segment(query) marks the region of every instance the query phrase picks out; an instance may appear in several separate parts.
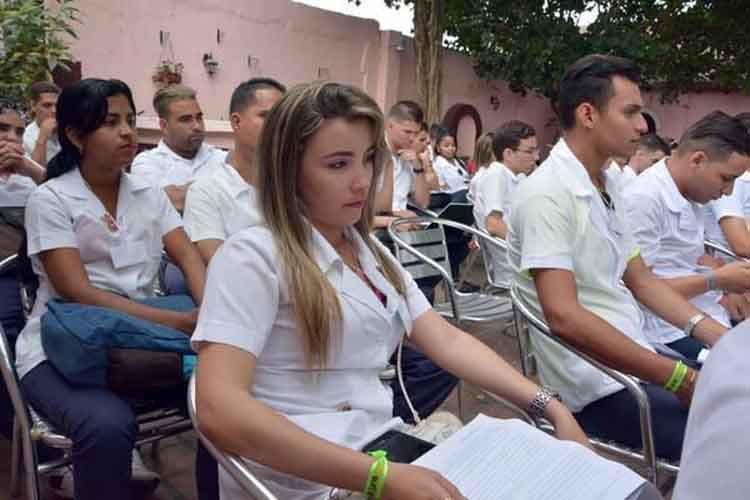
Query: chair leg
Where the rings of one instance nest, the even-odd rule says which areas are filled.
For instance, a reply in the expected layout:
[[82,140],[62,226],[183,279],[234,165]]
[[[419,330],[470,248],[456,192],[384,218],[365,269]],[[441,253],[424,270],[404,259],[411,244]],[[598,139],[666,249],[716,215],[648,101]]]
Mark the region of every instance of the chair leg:
[[10,494],[13,499],[19,496],[21,492],[20,485],[21,450],[20,435],[20,426],[17,419],[14,416],[13,425],[11,451],[11,465],[10,488]]

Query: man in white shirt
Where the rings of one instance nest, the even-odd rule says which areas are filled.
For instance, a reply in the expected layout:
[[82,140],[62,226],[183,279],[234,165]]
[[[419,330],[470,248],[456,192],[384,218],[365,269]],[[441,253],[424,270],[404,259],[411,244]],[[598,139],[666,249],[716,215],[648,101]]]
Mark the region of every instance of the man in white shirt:
[[136,156],[131,167],[131,172],[164,189],[178,212],[183,213],[185,198],[189,184],[204,175],[211,175],[223,161],[227,153],[203,142],[205,138],[204,116],[194,90],[182,85],[173,85],[160,89],[153,97],[153,107],[159,117],[159,125],[163,137],[157,147],[143,152]]
[[627,165],[622,170],[628,177],[633,178],[645,172],[647,169],[671,154],[671,150],[669,144],[662,138],[655,133],[650,133],[643,135],[640,139],[639,144],[635,152],[630,158]]
[[278,82],[269,78],[254,78],[239,85],[233,92],[230,103],[230,120],[233,131],[235,146],[214,175],[201,177],[188,188],[184,217],[185,230],[196,245],[206,265],[226,239],[241,229],[260,223],[262,219],[255,190],[257,170],[254,161],[259,138],[266,115],[287,89]]
[[[472,181],[474,197],[474,217],[478,227],[494,236],[502,239],[506,238],[508,221],[510,216],[512,200],[519,185],[534,168],[539,157],[538,145],[535,130],[531,125],[517,120],[513,120],[503,124],[492,132],[493,142],[493,154],[499,159],[477,173]],[[494,248],[489,248],[493,268],[491,272],[495,283],[505,285],[510,282],[512,271],[508,265],[506,252],[500,252]]]
[[747,451],[750,447],[750,435],[747,431],[747,417],[750,412],[750,397],[746,375],[750,369],[750,325],[746,321],[729,332],[715,348],[701,371],[701,376],[696,388],[687,425],[685,443],[680,462],[680,470],[672,498],[683,500],[719,499],[724,500],[745,500],[750,490],[750,476],[747,471]]
[[[705,206],[705,237],[722,245],[741,257],[750,258],[750,230],[748,224],[748,217],[750,217],[750,172],[747,172],[736,180],[731,194],[710,202]],[[750,113],[740,113],[734,117],[739,120],[750,130]]]
[[[723,292],[739,291],[734,275],[743,272],[744,264],[733,263],[712,271],[704,246],[704,204],[732,191],[734,180],[745,172],[750,165],[750,146],[747,132],[741,122],[719,111],[708,115],[693,125],[684,133],[674,154],[650,168],[625,187],[623,193],[628,223],[641,250],[641,257],[646,265],[667,284],[703,312],[726,326],[730,324],[729,311],[736,320],[744,319],[744,311],[750,311],[750,306],[742,294],[730,293],[723,296]],[[686,336],[682,329],[673,326],[643,307],[645,318],[644,332],[653,345],[666,345],[691,360],[696,360],[706,344],[711,347],[715,340],[702,341]]]
[[[553,333],[608,366],[641,379],[651,404],[656,454],[672,460],[679,457],[696,372],[656,353],[642,331],[643,317],[635,298],[669,321],[687,329],[702,342],[713,342],[727,328],[707,317],[646,268],[626,221],[616,178],[607,168],[612,156],[631,156],[647,126],[641,112],[643,104],[639,87],[640,71],[631,61],[613,56],[589,55],[569,66],[561,81],[557,107],[563,136],[542,165],[519,187],[512,206],[507,237],[509,260],[520,296],[538,316],[544,318]],[[634,447],[641,446],[638,406],[624,387],[575,355],[536,333],[531,334],[542,381],[557,391],[587,433]],[[750,268],[745,277],[750,285]]]
[[43,167],[61,150],[58,138],[56,116],[56,106],[60,91],[58,86],[50,82],[42,81],[32,84],[29,90],[31,100],[30,103],[31,111],[34,121],[26,128],[23,138],[23,145],[26,155]]
[[[407,210],[407,203],[410,199],[417,207],[426,208],[429,203],[429,189],[425,176],[425,171],[416,153],[412,147],[415,138],[419,132],[423,117],[423,112],[417,103],[407,100],[398,102],[391,107],[387,116],[385,133],[388,146],[393,160],[392,164],[387,166],[381,179],[382,186],[379,194],[380,198],[392,194],[392,216],[409,216],[413,214]],[[385,184],[391,179],[392,191]]]

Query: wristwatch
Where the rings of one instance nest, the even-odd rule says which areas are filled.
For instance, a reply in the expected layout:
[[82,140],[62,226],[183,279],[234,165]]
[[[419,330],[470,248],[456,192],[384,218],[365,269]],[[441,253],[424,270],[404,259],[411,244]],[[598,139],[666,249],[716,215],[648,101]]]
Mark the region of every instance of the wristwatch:
[[698,324],[703,320],[707,318],[707,315],[703,313],[698,313],[690,318],[683,331],[686,337],[691,337],[694,331]]
[[551,402],[553,398],[562,401],[559,394],[546,386],[542,386],[535,396],[529,404],[529,410],[533,417],[537,418],[541,418],[545,416],[545,410],[547,405]]

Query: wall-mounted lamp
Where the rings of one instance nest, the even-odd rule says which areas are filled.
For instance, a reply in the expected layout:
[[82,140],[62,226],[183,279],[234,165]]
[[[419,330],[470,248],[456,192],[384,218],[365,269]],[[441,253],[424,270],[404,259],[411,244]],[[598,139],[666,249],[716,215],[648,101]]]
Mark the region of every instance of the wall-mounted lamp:
[[212,76],[216,73],[219,67],[219,63],[213,56],[211,52],[207,53],[204,53],[202,59],[204,68],[209,75]]
[[496,95],[492,95],[490,98],[490,104],[493,110],[496,111],[499,109],[501,103],[499,97]]
[[330,80],[331,78],[331,73],[329,68],[323,67],[319,67],[318,70],[318,80]]

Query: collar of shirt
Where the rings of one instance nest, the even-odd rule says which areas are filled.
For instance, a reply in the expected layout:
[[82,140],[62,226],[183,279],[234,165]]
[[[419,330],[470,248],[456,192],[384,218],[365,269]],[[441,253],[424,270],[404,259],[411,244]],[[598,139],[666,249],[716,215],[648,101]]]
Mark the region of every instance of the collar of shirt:
[[520,173],[516,173],[510,168],[501,162],[495,161],[489,166],[491,167],[496,165],[498,169],[499,168],[505,169],[510,177],[515,183],[519,182],[522,178],[526,177],[525,174]]
[[662,185],[662,192],[668,209],[674,213],[681,213],[691,202],[684,197],[679,191],[666,165],[666,161],[662,160],[650,168],[652,171],[651,175]]
[[[594,185],[585,167],[570,149],[565,140],[561,138],[551,151],[548,160],[553,168],[563,169],[567,172],[559,177],[561,181],[575,196],[582,197],[592,197],[598,190]],[[605,188],[608,194],[613,195],[617,192],[617,173],[608,168],[603,173],[605,184]]]
[[[75,168],[67,174],[53,179],[53,183],[59,191],[67,195],[80,200],[90,200],[94,195],[88,186],[81,174],[79,168]],[[124,213],[131,204],[134,194],[147,189],[151,186],[144,180],[122,172],[118,195],[118,214]]]
[[181,162],[188,164],[195,170],[210,160],[215,152],[215,148],[207,143],[203,142],[195,156],[191,159],[185,158],[173,151],[162,138],[159,142],[157,148],[158,153],[164,155],[172,161]]

